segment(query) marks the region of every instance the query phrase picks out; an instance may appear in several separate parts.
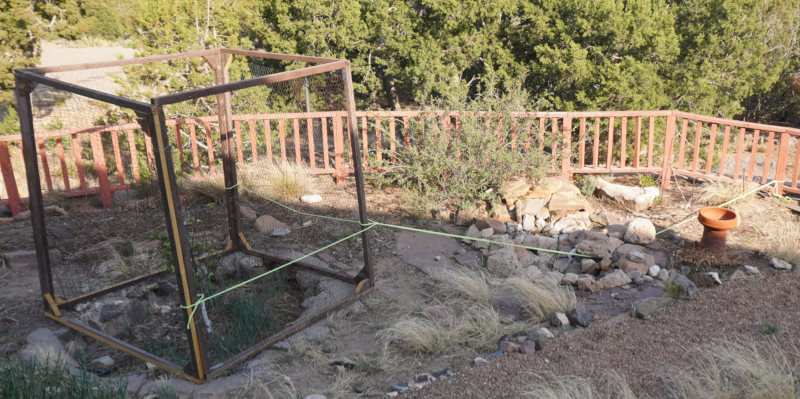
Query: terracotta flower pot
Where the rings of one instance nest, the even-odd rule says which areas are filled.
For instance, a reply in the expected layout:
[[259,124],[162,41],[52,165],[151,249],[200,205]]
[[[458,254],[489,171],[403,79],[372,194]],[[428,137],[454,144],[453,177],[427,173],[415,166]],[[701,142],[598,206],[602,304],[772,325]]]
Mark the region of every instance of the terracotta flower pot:
[[698,216],[699,222],[704,226],[704,230],[700,245],[704,248],[712,252],[719,253],[724,253],[726,248],[726,238],[729,231],[738,225],[738,215],[731,210],[717,207],[707,207],[700,210]]

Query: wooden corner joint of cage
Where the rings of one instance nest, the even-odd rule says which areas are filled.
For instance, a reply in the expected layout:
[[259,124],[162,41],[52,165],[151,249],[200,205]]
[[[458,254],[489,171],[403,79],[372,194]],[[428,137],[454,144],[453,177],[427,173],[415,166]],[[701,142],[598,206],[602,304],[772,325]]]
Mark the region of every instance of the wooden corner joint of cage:
[[56,302],[53,297],[50,293],[46,293],[45,292],[44,297],[48,304],[53,315],[57,317],[61,317],[61,314]]
[[[239,231],[238,235],[242,242],[245,246],[247,250],[252,250],[252,248],[248,242],[243,232]],[[232,243],[231,244],[232,246]]]

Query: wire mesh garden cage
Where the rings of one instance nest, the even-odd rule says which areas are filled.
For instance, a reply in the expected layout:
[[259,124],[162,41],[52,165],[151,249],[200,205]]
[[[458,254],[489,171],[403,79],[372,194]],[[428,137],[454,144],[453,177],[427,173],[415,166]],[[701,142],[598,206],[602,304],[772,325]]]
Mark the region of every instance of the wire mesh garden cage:
[[[282,341],[370,292],[373,287],[366,208],[350,68],[347,60],[228,49],[215,49],[95,63],[21,69],[14,71],[35,248],[46,316],[128,354],[131,362],[145,361],[197,383],[220,375],[260,351]],[[276,169],[306,164],[303,173],[320,174],[348,170],[355,174],[355,199],[332,210],[297,202],[291,206],[268,190]],[[92,218],[46,206],[50,191],[76,196],[97,194],[105,208],[129,196],[135,199]],[[166,65],[186,72],[147,88],[135,87],[119,76],[113,90],[94,86],[91,80],[123,69],[127,76],[158,75]],[[308,306],[309,291],[319,290],[320,280],[336,293],[327,301]],[[306,229],[320,212],[323,222]],[[298,230],[292,234],[276,232],[276,228]]]

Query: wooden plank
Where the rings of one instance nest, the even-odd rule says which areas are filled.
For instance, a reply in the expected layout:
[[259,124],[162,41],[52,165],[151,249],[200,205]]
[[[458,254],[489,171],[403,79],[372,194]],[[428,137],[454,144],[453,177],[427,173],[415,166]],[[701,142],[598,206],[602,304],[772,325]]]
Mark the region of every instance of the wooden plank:
[[315,157],[314,131],[313,122],[313,118],[306,118],[308,140],[309,156],[309,165],[312,170],[316,168]]
[[377,163],[379,168],[383,166],[382,161],[382,149],[383,151],[382,143],[381,120],[379,116],[375,116],[375,124],[376,146],[376,155]]
[[693,144],[693,154],[691,170],[692,172],[696,172],[698,168],[698,160],[701,141],[702,129],[702,122],[697,121],[696,126],[695,138]]
[[150,104],[145,103],[133,100],[116,95],[103,92],[41,75],[38,72],[34,73],[29,70],[15,70],[15,76],[21,77],[30,82],[41,83],[53,88],[58,89],[107,103],[134,110],[135,111],[145,112],[150,109]]
[[709,142],[707,150],[707,155],[705,173],[710,175],[713,167],[713,160],[717,128],[718,124],[712,124],[710,133]]
[[317,57],[300,55],[276,53],[260,51],[223,48],[218,51],[227,54],[240,55],[244,56],[261,58],[279,60],[314,63],[329,63],[338,61],[342,61],[341,59],[325,57]]
[[793,169],[792,178],[792,188],[798,188],[798,177],[800,174],[800,140],[797,140],[797,144],[795,149],[795,153]]
[[62,137],[56,137],[56,146],[60,164],[62,177],[64,185],[66,191],[70,191],[70,186],[69,175],[65,159],[65,155],[62,141]]
[[285,119],[278,119],[279,140],[281,159],[282,162],[287,162],[287,154],[285,134]]
[[111,131],[107,133],[109,133],[111,137],[112,141],[112,146],[114,154],[115,163],[117,174],[117,180],[118,184],[123,185],[125,184],[124,172],[124,168],[118,139],[116,131]]
[[41,167],[45,176],[45,182],[49,193],[53,191],[52,179],[51,175],[45,147],[44,143],[44,139],[38,139],[37,141],[41,163]]
[[571,177],[571,142],[572,122],[572,118],[569,116],[563,118],[562,129],[563,144],[564,152],[562,160],[562,175]]
[[199,156],[196,133],[196,125],[193,123],[189,123],[190,139],[191,143],[192,157],[193,170],[195,175],[200,172],[200,167]]
[[150,137],[145,137],[144,144],[145,142],[145,147],[147,163],[150,170],[153,171],[155,170],[154,161],[154,156],[153,152],[152,143],[150,139]]
[[103,146],[102,143],[102,139],[99,132],[95,132],[90,134],[91,149],[100,192],[100,196],[104,210],[112,208],[112,193],[110,189],[110,184]]
[[585,142],[586,120],[584,116],[579,119],[579,168],[583,168],[585,161]]
[[551,118],[551,131],[553,135],[552,139],[551,148],[551,167],[554,171],[556,168],[556,164],[558,156],[559,126],[557,118]]
[[752,181],[754,174],[754,169],[756,160],[756,156],[758,152],[758,147],[760,139],[760,130],[754,130],[753,134],[753,138],[751,150],[750,164],[748,170],[747,177],[748,181]]
[[664,148],[663,167],[661,173],[661,184],[663,188],[667,189],[670,187],[672,168],[672,162],[674,145],[675,127],[675,116],[669,114],[666,118],[665,135]]
[[686,118],[682,118],[681,135],[679,146],[679,152],[678,167],[683,169],[684,165],[685,145],[687,141],[688,128],[688,124],[689,120]]
[[739,175],[741,160],[743,152],[744,146],[744,140],[746,131],[744,127],[739,129],[738,141],[735,161],[733,178],[734,180],[738,179]]
[[404,139],[404,144],[407,149],[410,145],[410,121],[408,116],[404,116],[406,117],[403,117],[403,125],[404,133],[403,131]]
[[620,140],[621,142],[620,165],[623,169],[626,165],[626,161],[627,139],[627,128],[628,120],[627,116],[623,116],[621,120],[621,130],[620,132],[621,136]]
[[134,183],[140,183],[141,177],[139,172],[138,151],[135,142],[134,132],[131,128],[130,130],[126,130],[128,140],[128,144],[131,161],[132,174],[134,179]]
[[[533,123],[531,118],[526,118],[526,134],[525,149],[529,149],[532,139],[532,123]],[[457,121],[459,130],[460,130],[460,119],[457,120]]]
[[794,135],[800,135],[800,129],[781,126],[770,125],[720,118],[696,114],[680,111],[670,111],[679,116],[686,117],[693,119],[700,120],[707,123],[715,123],[723,125],[729,125],[741,128],[764,131],[771,131],[781,133],[785,132]]
[[295,163],[298,165],[302,164],[301,151],[300,128],[299,123],[299,119],[293,119],[293,135],[295,158]]
[[397,153],[396,144],[396,120],[393,118],[389,118],[389,123],[390,145],[390,152],[391,156],[390,160],[392,164],[396,164],[396,151]]
[[335,177],[338,185],[339,184],[343,183],[348,173],[345,169],[344,158],[344,144],[343,129],[341,117],[337,117],[333,119],[334,137],[334,163],[336,172]]
[[771,162],[770,158],[771,158],[773,144],[775,132],[769,131],[766,143],[766,149],[764,161],[764,166],[761,181],[761,185],[766,184],[767,180],[767,177],[769,170]]
[[86,190],[87,186],[85,178],[85,174],[83,166],[82,154],[82,150],[80,142],[76,135],[74,134],[70,136],[71,146],[75,160],[76,167],[78,172],[80,185],[81,189]]
[[720,157],[720,162],[719,175],[723,177],[726,167],[726,163],[725,165],[727,155],[727,151],[729,146],[730,132],[730,125],[726,125],[724,131],[724,135],[721,154]]
[[0,172],[3,178],[3,182],[8,196],[8,206],[13,216],[21,212],[20,198],[16,180],[14,174],[7,141],[0,141]]
[[641,145],[641,119],[640,115],[635,117],[634,128],[635,133],[634,144],[634,153],[633,168],[639,168],[640,155]]
[[655,118],[655,117],[650,115],[649,122],[647,158],[647,167],[653,167],[654,145]]
[[257,121],[252,119],[248,121],[249,129],[249,135],[251,146],[251,152],[252,162],[254,163],[258,161],[258,147],[256,135],[256,125]]

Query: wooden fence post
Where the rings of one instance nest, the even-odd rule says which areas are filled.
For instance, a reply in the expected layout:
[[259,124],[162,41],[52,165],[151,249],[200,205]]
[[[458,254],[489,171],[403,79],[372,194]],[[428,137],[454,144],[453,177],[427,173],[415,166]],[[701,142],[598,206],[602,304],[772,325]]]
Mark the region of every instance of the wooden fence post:
[[564,152],[562,160],[562,173],[564,176],[571,177],[571,140],[572,122],[572,118],[569,114],[563,118],[562,126],[563,142],[563,146]]
[[666,117],[666,122],[664,146],[663,165],[661,176],[661,184],[663,188],[668,189],[670,186],[670,179],[672,164],[672,153],[674,138],[676,118],[674,114],[671,114]]

